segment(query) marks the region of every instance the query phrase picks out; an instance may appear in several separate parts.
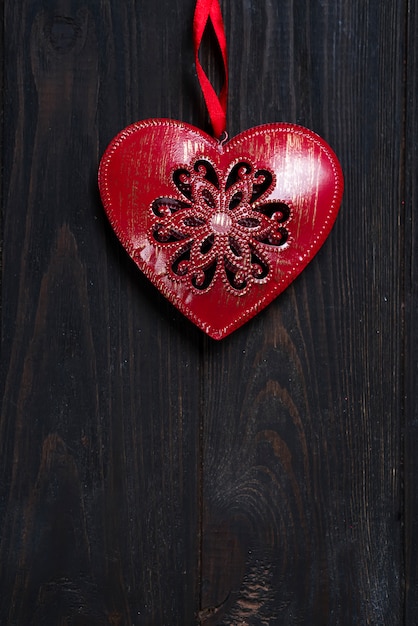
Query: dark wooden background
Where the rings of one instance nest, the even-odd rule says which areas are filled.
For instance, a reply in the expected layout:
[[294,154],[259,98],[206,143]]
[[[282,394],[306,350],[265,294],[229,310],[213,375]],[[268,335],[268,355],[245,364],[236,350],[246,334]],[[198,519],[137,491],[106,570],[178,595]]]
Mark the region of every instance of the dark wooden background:
[[[418,625],[418,496],[417,328],[418,84],[418,8],[413,0],[223,0],[231,72],[228,128],[230,136],[259,123],[281,121],[297,122],[321,134],[334,148],[344,168],[346,188],[341,212],[329,239],[302,275],[258,317],[220,343],[208,339],[159,295],[129,260],[107,223],[97,190],[96,174],[100,157],[111,138],[127,124],[149,117],[174,117],[210,130],[193,66],[191,34],[194,0],[4,0],[2,247],[2,410],[0,426],[0,625],[12,626],[367,625]],[[214,81],[219,80],[219,65],[208,40],[202,58]]]

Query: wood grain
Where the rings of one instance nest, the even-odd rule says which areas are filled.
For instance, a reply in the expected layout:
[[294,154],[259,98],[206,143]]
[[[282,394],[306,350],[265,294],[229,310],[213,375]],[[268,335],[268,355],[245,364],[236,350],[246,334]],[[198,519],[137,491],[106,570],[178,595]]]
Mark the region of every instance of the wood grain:
[[[205,625],[414,626],[418,610],[417,523],[416,309],[417,101],[417,10],[412,2],[361,0],[223,1],[231,74],[228,123],[230,136],[261,122],[296,121],[323,135],[342,162],[346,183],[343,207],[328,241],[300,278],[259,316],[220,343],[208,339],[172,308],[136,270],[107,224],[97,191],[96,172],[101,154],[112,137],[127,124],[150,117],[174,117],[210,130],[193,65],[191,34],[194,0],[103,0],[4,0],[3,176],[0,467],[0,624],[15,626],[174,626]],[[219,80],[219,64],[209,36],[202,49],[202,61],[215,83]]]
[[418,235],[416,214],[418,203],[418,152],[416,139],[418,130],[418,47],[416,43],[416,34],[418,26],[418,11],[414,3],[408,3],[408,27],[405,45],[406,69],[405,83],[406,87],[405,122],[406,129],[405,138],[405,175],[404,186],[405,192],[403,202],[405,225],[404,291],[405,313],[405,321],[403,355],[404,383],[402,395],[404,414],[404,437],[403,480],[405,500],[404,505],[404,528],[405,538],[403,555],[405,560],[405,624],[411,626],[416,622],[418,613],[418,552],[416,539],[418,531],[418,494],[416,486],[418,471],[417,449],[418,443],[417,369],[418,342],[417,313],[418,302],[417,281],[418,273],[417,240]]

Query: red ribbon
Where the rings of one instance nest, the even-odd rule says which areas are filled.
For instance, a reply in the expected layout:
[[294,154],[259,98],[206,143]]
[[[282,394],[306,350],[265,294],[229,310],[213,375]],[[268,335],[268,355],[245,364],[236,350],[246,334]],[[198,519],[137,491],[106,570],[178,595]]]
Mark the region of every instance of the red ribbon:
[[[194,48],[196,68],[199,81],[209,114],[210,120],[214,131],[214,135],[219,138],[226,129],[226,118],[228,87],[228,72],[225,31],[219,0],[197,0],[194,17],[193,28]],[[208,20],[212,23],[217,41],[219,45],[222,57],[224,70],[225,80],[219,95],[217,95],[214,89],[201,65],[198,56],[199,50],[202,39]]]

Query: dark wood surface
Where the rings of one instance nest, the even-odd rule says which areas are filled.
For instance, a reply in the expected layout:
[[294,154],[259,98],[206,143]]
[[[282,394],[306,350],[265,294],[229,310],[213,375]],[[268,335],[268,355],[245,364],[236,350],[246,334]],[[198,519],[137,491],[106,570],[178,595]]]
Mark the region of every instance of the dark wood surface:
[[418,371],[417,363],[418,345],[418,328],[417,324],[418,302],[418,263],[417,244],[418,226],[416,212],[418,205],[418,146],[416,140],[418,129],[418,108],[417,104],[418,88],[418,47],[416,43],[416,35],[418,27],[418,12],[416,4],[410,3],[406,47],[406,108],[405,123],[406,127],[405,148],[405,245],[405,323],[403,359],[404,383],[403,391],[404,437],[404,476],[405,510],[405,540],[403,546],[405,563],[406,617],[406,624],[414,624],[418,619],[418,493],[416,486],[418,471],[418,405],[417,401]]
[[[357,625],[412,626],[418,623],[418,501],[415,484],[418,471],[417,358],[417,254],[418,13],[414,2],[385,0],[321,1],[235,0],[223,3],[231,72],[228,126],[230,135],[263,122],[286,121],[302,124],[321,134],[338,153],[347,184],[341,212],[329,239],[302,275],[266,311],[220,343],[206,338],[156,292],[127,257],[107,223],[97,190],[96,175],[100,157],[111,138],[127,124],[150,117],[174,117],[210,130],[193,66],[191,34],[194,0],[112,0],[88,2],[81,0],[5,0],[2,159],[2,409],[0,427],[0,625],[21,626]],[[215,83],[219,80],[219,67],[208,38],[201,57]]]

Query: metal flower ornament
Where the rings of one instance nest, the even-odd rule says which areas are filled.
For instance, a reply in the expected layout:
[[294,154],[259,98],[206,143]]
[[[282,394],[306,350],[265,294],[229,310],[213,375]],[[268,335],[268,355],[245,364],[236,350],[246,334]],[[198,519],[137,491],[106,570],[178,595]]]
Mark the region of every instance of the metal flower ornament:
[[197,159],[190,167],[184,166],[173,171],[173,182],[183,198],[158,198],[151,204],[151,211],[156,216],[149,233],[156,245],[171,251],[166,269],[173,279],[186,283],[198,292],[211,290],[219,281],[228,292],[239,296],[255,284],[268,282],[271,269],[266,247],[282,247],[288,242],[287,222],[291,219],[291,209],[286,203],[267,199],[275,184],[274,174],[267,170],[258,170],[249,162],[232,162],[224,172],[217,171],[214,165],[205,159]]
[[[194,23],[195,60],[198,77],[214,131],[215,138],[186,123],[165,119],[151,119],[136,123],[123,130],[111,143],[102,159],[99,171],[99,186],[104,205],[111,223],[121,242],[138,266],[167,298],[193,322],[213,338],[221,339],[250,319],[284,290],[305,267],[323,244],[331,229],[339,209],[343,191],[343,177],[337,158],[326,142],[310,130],[291,124],[268,124],[248,130],[227,141],[225,137],[228,72],[224,27],[218,0],[197,0]],[[198,54],[201,40],[209,19],[213,24],[224,62],[225,83],[218,97],[199,62]]]

